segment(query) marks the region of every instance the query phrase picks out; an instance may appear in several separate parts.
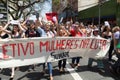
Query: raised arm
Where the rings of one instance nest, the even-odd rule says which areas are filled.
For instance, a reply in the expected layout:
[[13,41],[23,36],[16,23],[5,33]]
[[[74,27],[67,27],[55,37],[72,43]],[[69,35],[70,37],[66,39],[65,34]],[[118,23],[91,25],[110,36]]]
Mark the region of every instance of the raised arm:
[[10,23],[9,21],[4,27],[3,29],[6,30]]
[[1,26],[0,31],[2,31],[8,34],[11,34],[12,32],[2,27]]
[[29,29],[26,27],[26,24],[27,20],[24,21],[24,22],[20,24],[23,29],[25,30]]

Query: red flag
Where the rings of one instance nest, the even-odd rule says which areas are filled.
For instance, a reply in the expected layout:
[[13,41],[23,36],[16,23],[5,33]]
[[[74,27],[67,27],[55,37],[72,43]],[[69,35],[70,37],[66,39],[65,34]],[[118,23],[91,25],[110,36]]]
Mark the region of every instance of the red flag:
[[46,13],[46,17],[48,21],[52,21],[54,24],[56,22],[58,18],[57,19],[58,14],[54,12],[50,13]]

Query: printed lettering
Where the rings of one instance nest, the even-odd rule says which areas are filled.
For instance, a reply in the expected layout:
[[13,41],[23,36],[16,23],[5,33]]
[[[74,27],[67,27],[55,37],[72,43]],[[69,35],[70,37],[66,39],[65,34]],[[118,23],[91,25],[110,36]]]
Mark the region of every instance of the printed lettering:
[[49,43],[51,42],[48,41],[44,42],[44,43],[40,41],[40,52],[42,52],[44,46],[46,48],[46,52],[50,51],[49,50]]
[[33,55],[34,55],[34,43],[32,42],[28,43],[30,44],[30,54]]
[[6,44],[1,46],[3,47],[2,48],[3,58],[7,58],[6,57],[7,50],[6,47],[8,47],[8,45]]
[[10,44],[10,45],[12,48],[12,56],[15,57],[15,48],[16,44]]

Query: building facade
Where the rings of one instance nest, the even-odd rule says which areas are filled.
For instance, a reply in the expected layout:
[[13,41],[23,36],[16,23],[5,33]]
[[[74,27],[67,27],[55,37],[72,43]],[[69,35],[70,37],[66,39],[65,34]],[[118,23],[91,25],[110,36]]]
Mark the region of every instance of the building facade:
[[[7,22],[8,18],[8,12],[7,8],[8,10],[7,5],[4,5],[1,0],[0,1],[0,14],[4,16],[0,18],[0,22]],[[6,4],[7,2],[7,0],[6,0]]]
[[99,19],[101,23],[101,24],[105,22],[103,21],[108,21],[112,24],[116,25],[120,25],[120,5],[119,0],[110,0],[106,2],[99,5],[97,5],[93,7],[83,10],[79,12],[79,20],[82,21],[90,23],[99,24]]

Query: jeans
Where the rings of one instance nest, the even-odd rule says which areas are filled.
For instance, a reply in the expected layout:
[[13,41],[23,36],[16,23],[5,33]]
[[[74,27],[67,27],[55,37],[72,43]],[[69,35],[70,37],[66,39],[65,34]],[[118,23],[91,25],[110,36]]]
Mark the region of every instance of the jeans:
[[48,62],[47,64],[48,66],[49,74],[52,75],[52,66],[51,62]]
[[104,68],[104,64],[103,64],[102,60],[96,59],[98,60],[92,59],[94,58],[89,58],[88,62],[88,66],[90,66],[91,68],[93,61],[97,62],[97,67],[100,68]]
[[[47,64],[50,76],[52,76],[52,66],[51,62],[48,62]],[[45,70],[45,62],[43,65],[43,70]]]

